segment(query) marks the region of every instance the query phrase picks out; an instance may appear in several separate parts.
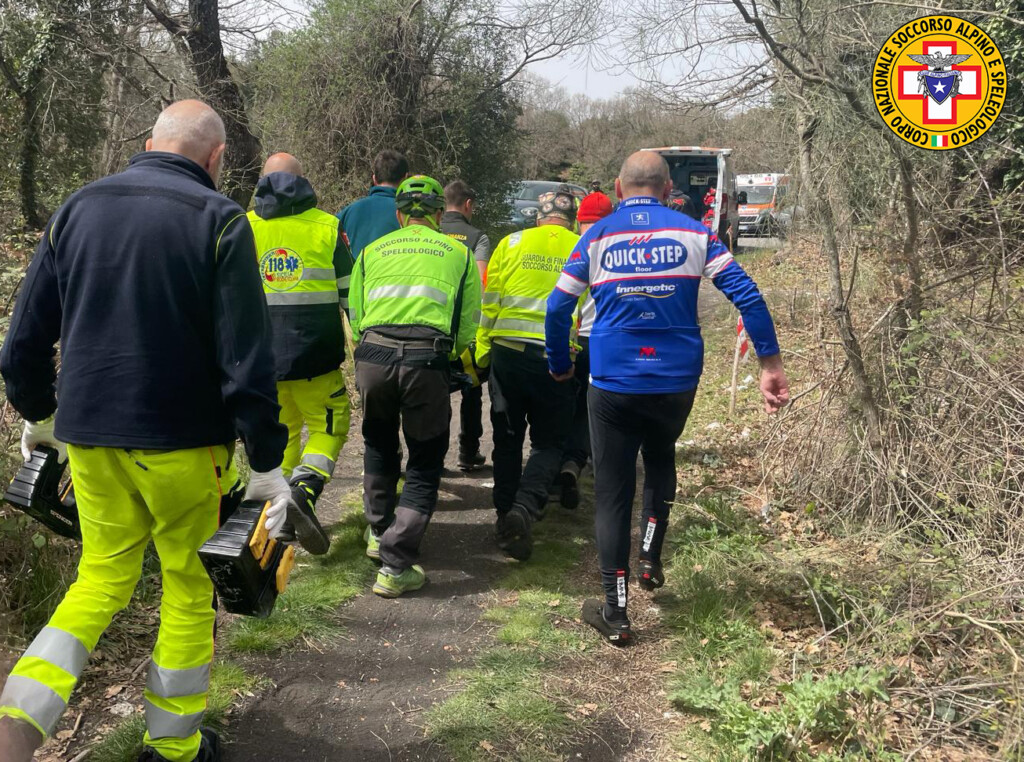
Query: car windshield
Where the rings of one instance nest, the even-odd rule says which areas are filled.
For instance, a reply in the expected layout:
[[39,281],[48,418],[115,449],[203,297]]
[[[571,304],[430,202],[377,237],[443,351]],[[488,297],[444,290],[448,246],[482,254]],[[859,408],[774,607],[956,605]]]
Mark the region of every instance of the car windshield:
[[772,202],[775,190],[773,186],[749,186],[737,188],[738,192],[747,192],[747,204],[768,204]]
[[[555,190],[561,183],[550,181],[528,181],[521,184],[519,191],[516,195],[516,199],[522,201],[538,201],[541,194]],[[587,194],[584,189],[574,185],[568,185],[576,198],[582,198]]]
[[521,186],[519,192],[516,197],[518,200],[531,201],[537,201],[540,195],[557,187],[557,183],[535,182],[524,182]]

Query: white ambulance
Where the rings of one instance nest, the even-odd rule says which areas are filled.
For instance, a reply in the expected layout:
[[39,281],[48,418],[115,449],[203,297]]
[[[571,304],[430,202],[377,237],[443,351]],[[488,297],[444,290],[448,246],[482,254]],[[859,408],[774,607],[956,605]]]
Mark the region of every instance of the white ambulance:
[[793,209],[784,201],[790,190],[790,175],[777,173],[745,174],[736,176],[736,189],[739,201],[738,213],[739,217],[738,231],[740,236],[774,237],[784,234],[792,219]]
[[[723,242],[732,250],[738,227],[738,212],[736,196],[735,177],[732,167],[732,149],[700,146],[672,146],[668,147],[643,149],[660,153],[668,162],[674,189],[688,196],[697,213],[697,219],[705,222],[711,230],[716,231]],[[710,204],[705,203],[710,187],[715,189],[714,198]]]

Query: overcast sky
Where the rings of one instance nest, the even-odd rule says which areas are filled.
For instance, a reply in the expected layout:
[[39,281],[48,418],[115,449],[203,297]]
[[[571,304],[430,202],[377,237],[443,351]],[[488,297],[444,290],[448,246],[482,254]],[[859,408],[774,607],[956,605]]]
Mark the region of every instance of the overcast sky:
[[627,71],[613,72],[599,70],[596,64],[585,57],[576,57],[565,56],[535,63],[529,67],[529,71],[548,80],[555,86],[562,86],[571,93],[583,93],[595,98],[607,99],[621,93],[626,89],[637,85],[639,81]]

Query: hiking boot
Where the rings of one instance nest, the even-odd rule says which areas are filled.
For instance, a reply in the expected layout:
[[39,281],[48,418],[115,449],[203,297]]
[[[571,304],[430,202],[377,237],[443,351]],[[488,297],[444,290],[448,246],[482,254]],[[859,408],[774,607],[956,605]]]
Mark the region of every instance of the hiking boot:
[[482,467],[486,464],[486,458],[478,449],[472,452],[467,452],[460,450],[458,457],[457,464],[459,469],[464,472],[472,471]]
[[44,739],[42,735],[36,728],[26,721],[10,716],[2,716],[0,720],[0,750],[4,750],[9,756],[3,758],[15,762],[31,762],[35,750],[43,744]]
[[281,531],[281,542],[291,542],[298,541],[304,549],[313,555],[322,555],[328,552],[330,545],[330,539],[318,520],[314,511],[316,501],[324,489],[325,481],[323,477],[317,474],[303,473],[292,481],[292,497],[294,506],[289,506],[287,519]]
[[559,500],[564,509],[574,510],[578,508],[580,499],[578,480],[580,472],[580,468],[577,463],[570,461],[565,464],[562,469],[557,480],[560,487],[560,495]]
[[[205,727],[200,729],[201,735],[201,746],[193,762],[217,762],[221,759],[219,751],[219,739],[216,733],[211,729]],[[166,758],[153,749],[146,747],[138,758],[136,762],[167,762]]]
[[372,526],[367,526],[363,536],[367,546],[365,552],[366,556],[376,561],[380,561],[380,538],[374,532]]
[[426,573],[420,565],[414,565],[395,575],[382,569],[378,574],[372,590],[376,595],[387,598],[396,598],[407,592],[415,591],[423,587],[427,581]]
[[638,584],[645,590],[650,591],[660,588],[664,585],[665,581],[664,572],[662,566],[653,562],[640,560],[637,575]]
[[532,519],[528,512],[522,505],[514,504],[508,512],[499,516],[496,525],[496,536],[498,547],[514,558],[521,561],[527,561],[531,556],[533,547],[532,538]]
[[610,620],[606,617],[604,602],[594,599],[587,599],[584,603],[582,609],[582,619],[597,630],[607,642],[617,646],[624,646],[633,642],[633,635],[628,617],[623,613],[621,618],[617,617]]

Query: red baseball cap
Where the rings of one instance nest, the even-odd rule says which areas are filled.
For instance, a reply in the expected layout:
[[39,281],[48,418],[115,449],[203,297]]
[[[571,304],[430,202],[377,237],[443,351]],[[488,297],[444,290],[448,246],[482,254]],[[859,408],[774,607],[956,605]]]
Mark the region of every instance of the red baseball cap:
[[611,214],[613,210],[612,204],[610,200],[604,193],[598,192],[594,192],[583,198],[577,212],[577,220],[582,223],[593,223]]

